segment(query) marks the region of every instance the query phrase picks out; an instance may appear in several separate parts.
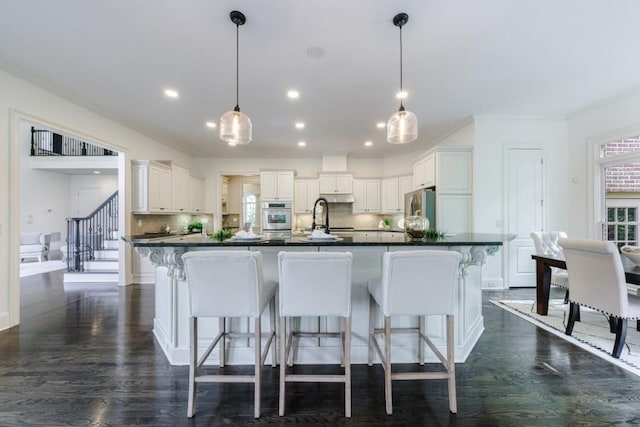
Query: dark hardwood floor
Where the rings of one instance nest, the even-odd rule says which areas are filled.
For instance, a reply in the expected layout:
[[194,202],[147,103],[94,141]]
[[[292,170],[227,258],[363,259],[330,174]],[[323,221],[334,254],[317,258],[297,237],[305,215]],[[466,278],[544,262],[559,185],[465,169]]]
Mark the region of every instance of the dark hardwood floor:
[[[343,417],[343,392],[340,384],[296,384],[287,386],[287,417],[278,417],[278,371],[266,366],[263,370],[262,418],[254,421],[252,386],[243,384],[203,385],[199,387],[196,418],[186,419],[188,367],[170,367],[151,333],[154,311],[153,286],[132,286],[124,288],[84,285],[65,291],[62,284],[62,272],[54,272],[22,279],[22,320],[19,326],[0,333],[0,426],[129,425],[163,426],[276,424],[385,426],[389,425],[536,426],[591,425],[640,425],[640,378],[600,359],[492,305],[488,300],[506,295],[512,298],[534,298],[533,289],[484,292],[485,332],[465,364],[457,364],[458,415],[449,414],[445,381],[394,382],[394,415],[386,416],[384,408],[383,373],[379,366],[353,365],[353,416],[349,421]],[[248,367],[229,367],[230,372],[251,371]],[[313,367],[329,371],[334,367]]]

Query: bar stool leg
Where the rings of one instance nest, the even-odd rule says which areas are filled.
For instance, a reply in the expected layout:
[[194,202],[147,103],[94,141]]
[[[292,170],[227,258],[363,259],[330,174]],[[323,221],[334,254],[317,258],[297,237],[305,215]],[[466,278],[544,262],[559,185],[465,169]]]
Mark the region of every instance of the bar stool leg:
[[370,294],[369,299],[369,328],[368,351],[368,366],[372,366],[373,362],[373,341],[375,338],[375,308],[376,304],[374,298]]
[[347,418],[351,418],[351,371],[351,359],[350,355],[351,351],[351,317],[345,317],[344,320],[345,327],[344,336],[344,358],[345,380],[345,415]]
[[454,342],[454,315],[446,315],[447,325],[447,366],[449,376],[448,381],[450,411],[457,414],[456,380],[455,379],[455,365]]
[[225,346],[226,334],[226,319],[223,317],[219,317],[219,329],[222,334],[221,338],[219,342],[219,367],[224,367],[226,358],[225,354],[226,352]]
[[280,317],[280,372],[279,395],[279,415],[284,417],[285,399],[285,378],[287,366],[287,359],[288,357],[286,349],[287,347],[287,317]]
[[392,415],[392,390],[391,367],[391,319],[389,316],[385,316],[384,321],[384,328],[385,350],[384,372],[385,376],[385,391],[386,411],[388,415]]
[[270,314],[269,312],[270,320],[270,332],[271,358],[272,366],[274,369],[277,365],[277,360],[276,329],[276,314],[275,297],[270,303]]
[[261,348],[261,316],[259,315],[255,317],[254,335],[255,333],[255,341],[254,345],[255,349],[255,362],[254,385],[254,418],[260,418],[260,406],[261,400],[260,396],[261,380],[262,355]]
[[419,353],[418,358],[419,356],[419,365],[423,366],[424,364],[424,348],[425,344],[422,338],[425,332],[425,316],[418,316],[419,328],[418,345]]
[[191,316],[190,321],[190,355],[189,378],[187,417],[192,418],[195,413],[195,404],[196,384],[195,379],[197,368],[198,357],[197,352],[197,318]]

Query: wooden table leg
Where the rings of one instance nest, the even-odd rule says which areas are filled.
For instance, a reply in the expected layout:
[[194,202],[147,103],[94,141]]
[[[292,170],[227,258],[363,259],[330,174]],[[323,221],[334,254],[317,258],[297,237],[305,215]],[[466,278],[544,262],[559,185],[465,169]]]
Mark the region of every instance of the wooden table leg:
[[550,266],[541,260],[536,260],[536,310],[539,315],[548,315],[548,308],[550,292],[550,288],[551,270]]

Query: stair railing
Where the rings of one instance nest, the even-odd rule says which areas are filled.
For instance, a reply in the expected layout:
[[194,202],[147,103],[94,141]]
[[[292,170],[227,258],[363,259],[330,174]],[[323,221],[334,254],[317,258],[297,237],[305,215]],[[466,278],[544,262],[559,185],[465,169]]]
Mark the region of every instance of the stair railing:
[[65,257],[67,264],[67,271],[72,272],[80,272],[85,271],[85,262],[91,260],[95,260],[95,251],[104,249],[104,241],[107,239],[113,239],[113,233],[118,230],[118,192],[116,191],[97,208],[90,214],[85,217],[74,217],[66,218],[67,224],[66,252]]
[[89,143],[80,139],[59,134],[46,130],[38,130],[31,126],[31,141],[30,156],[118,156],[117,152]]

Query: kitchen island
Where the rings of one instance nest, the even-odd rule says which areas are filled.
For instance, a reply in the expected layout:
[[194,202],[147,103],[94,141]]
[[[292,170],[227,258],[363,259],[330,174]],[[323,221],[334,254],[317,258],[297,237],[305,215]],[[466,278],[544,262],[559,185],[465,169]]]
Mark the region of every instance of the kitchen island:
[[[464,362],[484,330],[482,310],[481,268],[487,256],[494,255],[505,242],[511,240],[513,236],[497,234],[459,234],[432,240],[411,240],[385,237],[385,232],[375,239],[344,236],[338,241],[325,242],[311,241],[305,237],[266,240],[218,242],[199,235],[171,236],[149,239],[144,238],[122,237],[140,254],[148,257],[155,267],[155,312],[153,332],[171,365],[187,365],[189,360],[188,305],[188,291],[181,257],[187,251],[210,250],[243,250],[260,251],[263,256],[263,271],[265,279],[278,280],[277,254],[281,251],[349,251],[353,253],[352,282],[352,363],[367,363],[368,299],[367,280],[380,276],[382,269],[382,255],[388,251],[428,249],[451,250],[462,254],[456,293],[457,307],[455,315],[455,358],[458,363]],[[301,338],[295,356],[296,363],[308,364],[337,363],[340,348],[337,339]],[[417,339],[411,335],[394,338],[393,362],[416,362],[418,353]],[[253,364],[253,344],[246,340],[236,341],[228,347],[228,359],[230,364]],[[439,316],[427,317],[426,331],[439,348],[445,349],[445,324]],[[336,331],[338,327],[337,319],[317,318],[303,318],[300,327],[306,331]],[[199,321],[199,336],[204,342],[218,333],[218,322],[212,318]],[[247,319],[231,319],[231,329],[246,332],[252,329]],[[393,327],[417,326],[417,320],[410,318],[394,318]],[[427,363],[437,359],[428,350],[425,355]],[[210,355],[210,363],[217,363],[217,351]]]

